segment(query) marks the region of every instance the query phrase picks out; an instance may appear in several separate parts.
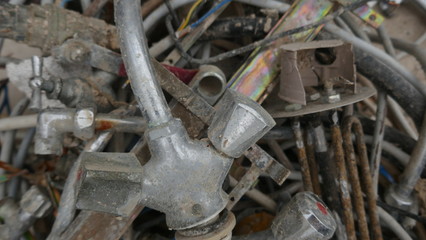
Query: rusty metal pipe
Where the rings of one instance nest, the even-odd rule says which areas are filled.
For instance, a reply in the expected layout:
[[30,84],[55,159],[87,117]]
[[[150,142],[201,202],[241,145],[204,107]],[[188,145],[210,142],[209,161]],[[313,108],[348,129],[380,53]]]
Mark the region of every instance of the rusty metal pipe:
[[358,118],[352,116],[344,117],[343,126],[343,140],[345,152],[345,156],[352,187],[354,193],[355,207],[357,214],[362,239],[369,239],[368,228],[360,181],[357,168],[356,157],[351,137],[353,128],[356,138],[357,150],[362,179],[362,181],[367,199],[370,222],[374,240],[375,239],[383,239],[378,214],[375,193],[372,184],[372,179],[368,159],[367,150],[364,139],[364,136],[361,123]]
[[311,175],[311,179],[313,187],[314,193],[318,195],[319,196],[321,196],[321,189],[319,177],[319,171],[317,163],[315,158],[315,154],[314,137],[311,131],[306,131],[305,141],[305,145],[307,156],[308,161]]
[[301,168],[302,178],[304,186],[305,191],[308,191],[313,192],[313,188],[309,166],[305,148],[304,143],[302,132],[300,127],[300,123],[298,120],[294,120],[292,127],[294,132],[295,139],[297,151],[298,160],[300,164]]

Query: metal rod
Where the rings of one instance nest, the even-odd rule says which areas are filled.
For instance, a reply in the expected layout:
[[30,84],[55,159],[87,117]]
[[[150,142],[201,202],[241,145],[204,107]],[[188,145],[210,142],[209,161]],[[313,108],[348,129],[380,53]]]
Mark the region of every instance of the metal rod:
[[351,136],[353,127],[356,138],[357,150],[364,188],[367,199],[370,223],[374,239],[383,239],[377,211],[376,196],[372,186],[372,178],[370,172],[366,146],[364,140],[364,136],[361,123],[358,118],[351,116],[344,118],[343,125],[343,141],[344,145],[346,162],[349,172],[352,188],[354,193],[355,207],[357,213],[360,232],[361,232],[361,239],[369,239],[368,228],[364,206],[364,202],[360,182],[360,177],[358,174],[355,151],[353,146]]
[[321,196],[321,187],[319,177],[319,171],[317,163],[315,158],[315,154],[314,137],[311,131],[306,131],[305,138],[305,144],[306,152],[310,170],[312,183],[314,192],[316,195]]
[[155,72],[152,66],[147,46],[146,39],[142,25],[142,19],[140,13],[140,0],[114,0],[115,10],[115,14],[117,29],[120,37],[122,54],[127,73],[130,79],[133,91],[141,109],[143,115],[147,121],[149,127],[153,127],[161,125],[170,121],[172,117],[170,110],[166,103],[165,98],[159,85],[156,79]]
[[[341,130],[338,121],[337,116],[331,117],[332,121],[331,131],[332,137],[332,143],[334,150],[334,157],[336,164],[337,170],[337,179],[339,187],[339,191],[342,207],[343,220],[345,225],[348,240],[355,240],[356,238],[355,226],[353,214],[353,209],[352,204],[349,187],[347,172],[345,163],[345,159],[343,147],[342,143],[343,143]],[[336,110],[333,114],[337,115]]]
[[300,123],[299,121],[295,119],[293,123],[293,129],[296,143],[297,153],[298,158],[301,168],[302,178],[304,186],[305,191],[308,191],[313,192],[313,188],[310,171],[304,143],[302,132],[300,127]]

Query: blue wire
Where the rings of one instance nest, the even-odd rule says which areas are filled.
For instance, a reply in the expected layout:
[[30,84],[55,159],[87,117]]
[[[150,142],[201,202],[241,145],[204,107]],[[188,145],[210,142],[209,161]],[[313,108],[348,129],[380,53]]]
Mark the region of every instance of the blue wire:
[[396,183],[394,179],[388,171],[381,165],[379,170],[381,175],[383,175],[389,182],[393,184]]
[[194,28],[196,27],[208,17],[215,12],[224,5],[233,0],[224,0],[211,9],[204,15],[199,19],[197,21],[190,25],[190,28]]

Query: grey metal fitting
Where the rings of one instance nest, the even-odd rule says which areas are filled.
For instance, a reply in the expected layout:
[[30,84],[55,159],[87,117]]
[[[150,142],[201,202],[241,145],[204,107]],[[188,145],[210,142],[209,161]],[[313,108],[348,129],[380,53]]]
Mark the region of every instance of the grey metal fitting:
[[48,197],[36,186],[32,186],[22,197],[20,203],[20,207],[11,199],[4,199],[1,204],[0,209],[0,217],[6,222],[2,225],[0,225],[0,239],[9,239],[16,240],[20,238],[34,223],[36,219],[41,218],[47,215],[52,209],[52,204]]
[[[228,201],[226,193],[221,188],[233,160],[224,156],[209,145],[208,141],[193,140],[189,138],[180,120],[175,119],[166,124],[150,129],[146,134],[152,157],[142,168],[138,166],[138,162],[134,155],[129,154],[115,155],[104,155],[104,161],[96,159],[103,154],[95,153],[85,153],[83,161],[84,165],[81,184],[79,190],[77,207],[83,209],[97,210],[126,216],[138,203],[165,213],[168,227],[179,230],[191,228],[207,222],[219,214],[225,207]],[[113,160],[119,156],[121,160]]]
[[41,112],[38,117],[36,133],[35,140],[35,153],[41,155],[48,155],[52,154],[57,155],[61,155],[63,150],[63,136],[65,132],[72,132],[74,129],[74,121],[75,109],[49,109]]
[[397,185],[392,185],[385,193],[385,202],[390,205],[407,211],[411,210],[412,207],[415,202],[415,198],[414,193],[411,193],[411,195],[402,194],[398,191],[399,186]]
[[31,59],[32,63],[33,76],[30,80],[29,85],[32,90],[31,102],[29,106],[29,109],[35,110],[39,110],[42,106],[41,101],[41,86],[44,80],[43,81],[42,74],[43,62],[43,58],[37,56],[33,56]]
[[79,109],[48,109],[43,111],[39,114],[38,119],[35,140],[35,153],[41,155],[61,155],[63,148],[63,141],[64,133],[73,132],[76,137],[86,140],[93,137],[95,130],[107,131],[108,130],[114,130],[120,132],[131,132],[136,133],[144,131],[146,123],[142,118],[130,117],[125,117],[114,115],[100,114],[96,114],[94,108],[83,108]]
[[248,148],[254,144],[267,132],[275,125],[275,121],[273,119],[259,104],[245,96],[233,90],[228,89],[218,104],[219,105],[218,109],[208,130],[208,136],[213,145],[220,151],[234,158],[241,156]]
[[194,77],[191,83],[193,89],[211,105],[214,105],[224,93],[226,89],[226,83],[227,83],[225,75],[222,70],[217,67],[213,65],[201,65],[198,72]]
[[95,117],[96,113],[94,108],[84,108],[80,109],[77,109],[74,116],[74,135],[79,138],[86,140],[87,140],[93,137],[95,133]]
[[70,39],[64,43],[59,47],[54,49],[53,52],[53,56],[60,61],[64,63],[69,63],[80,64],[85,62],[89,60],[90,54],[90,46],[87,46],[84,41],[79,40],[75,39]]
[[113,107],[111,103],[105,95],[101,91],[89,84],[86,80],[78,78],[72,78],[64,79],[53,77],[43,83],[42,87],[46,92],[47,98],[52,99],[58,99],[68,107],[75,107],[81,104],[94,104],[99,112],[109,112]]
[[276,239],[283,239],[288,240],[292,239],[305,240],[312,239],[323,240],[330,239],[333,235],[336,229],[336,223],[331,212],[319,198],[314,194],[310,192],[302,192],[295,195],[285,207],[278,214],[274,220],[271,227],[273,234]]
[[132,211],[139,203],[141,198],[142,180],[143,173],[141,164],[134,154],[124,153],[106,153],[84,152],[80,155],[82,164],[78,172],[79,177],[78,182],[79,188],[77,206],[79,208],[112,213],[118,215],[126,216],[130,215]]

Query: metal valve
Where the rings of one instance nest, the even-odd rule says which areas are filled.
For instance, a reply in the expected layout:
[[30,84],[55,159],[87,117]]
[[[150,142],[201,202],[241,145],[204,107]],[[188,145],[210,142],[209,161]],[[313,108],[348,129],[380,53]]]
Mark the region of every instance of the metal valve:
[[321,240],[330,239],[333,235],[336,229],[336,223],[331,213],[322,201],[321,199],[311,192],[302,192],[295,195],[279,214],[276,217],[271,227],[275,239],[281,240],[294,239],[303,240],[314,239]]

